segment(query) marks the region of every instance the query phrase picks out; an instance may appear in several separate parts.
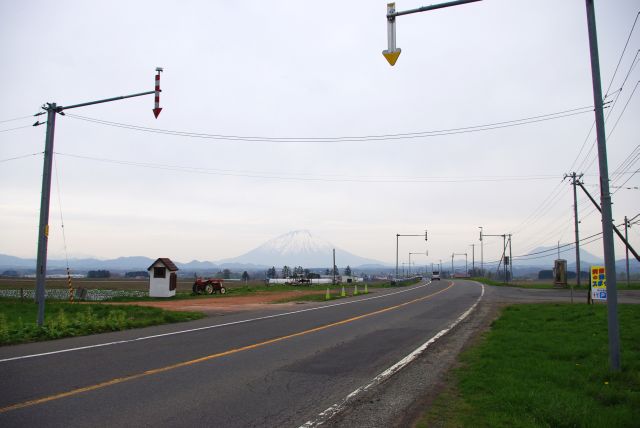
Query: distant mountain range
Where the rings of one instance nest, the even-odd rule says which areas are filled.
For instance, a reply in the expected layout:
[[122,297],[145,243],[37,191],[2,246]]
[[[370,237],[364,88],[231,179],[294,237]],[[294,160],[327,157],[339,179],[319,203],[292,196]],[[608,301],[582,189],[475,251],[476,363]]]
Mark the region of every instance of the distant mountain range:
[[[334,247],[336,252],[336,264],[341,268],[348,266],[362,270],[388,270],[392,265],[377,260],[365,258],[336,247],[329,242],[313,235],[307,230],[296,230],[276,237],[242,255],[213,262],[194,260],[186,263],[173,260],[181,271],[211,272],[224,269],[256,271],[265,270],[272,266],[279,269],[283,266],[323,269],[330,268],[332,263],[332,254]],[[136,271],[145,270],[156,260],[148,257],[136,256],[104,260],[94,258],[70,259],[69,264],[73,271],[77,272],[102,269],[114,271]],[[554,262],[558,255],[554,247],[539,247],[529,252],[530,256],[514,258],[514,271],[533,271],[553,268]],[[7,270],[35,271],[36,260],[0,254],[0,272]],[[590,265],[604,265],[603,260],[581,248],[581,270],[587,271]],[[569,270],[575,271],[575,250],[560,248],[560,257],[567,260]],[[66,260],[49,259],[47,265],[47,271],[66,269]],[[630,262],[630,272],[640,272],[640,263],[633,258]],[[625,268],[624,258],[616,261],[617,271],[622,272]],[[464,260],[457,259],[454,264],[456,270],[464,269]],[[443,263],[442,268],[446,270],[450,269],[451,264]],[[480,262],[476,257],[475,264],[477,269]],[[472,269],[470,259],[468,268]],[[172,255],[158,254],[163,257]]]
[[[313,236],[308,230],[297,230],[279,236],[240,256],[221,260],[216,262],[195,260],[185,263],[173,260],[177,267],[182,270],[195,271],[215,270],[227,268],[231,269],[260,270],[275,266],[279,268],[285,265],[292,267],[301,266],[308,268],[330,268],[332,264],[332,250],[336,249],[336,264],[340,267],[348,266],[359,268],[384,268],[389,266],[385,263],[375,260],[361,257],[336,247],[327,241]],[[79,259],[69,259],[69,265],[75,271],[96,270],[101,269],[119,271],[128,271],[145,270],[156,260],[151,258],[139,256],[102,260],[93,258]],[[20,258],[8,255],[0,254],[0,270],[18,269],[22,270],[35,269],[36,260]],[[66,268],[66,260],[49,259],[47,263],[47,270],[51,271]]]

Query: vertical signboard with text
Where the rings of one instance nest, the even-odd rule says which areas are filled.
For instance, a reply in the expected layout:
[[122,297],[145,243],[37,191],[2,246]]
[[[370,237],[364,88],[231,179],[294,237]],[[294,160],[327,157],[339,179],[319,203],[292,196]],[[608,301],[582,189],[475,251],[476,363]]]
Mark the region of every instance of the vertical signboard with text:
[[591,266],[591,294],[592,300],[597,300],[606,301],[607,299],[606,279],[605,266]]

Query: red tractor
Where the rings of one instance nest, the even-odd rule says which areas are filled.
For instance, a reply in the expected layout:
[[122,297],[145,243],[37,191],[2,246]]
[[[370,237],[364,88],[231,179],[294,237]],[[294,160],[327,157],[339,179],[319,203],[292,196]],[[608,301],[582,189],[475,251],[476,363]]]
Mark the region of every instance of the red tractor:
[[226,289],[223,285],[223,279],[216,279],[208,278],[210,279],[205,279],[198,277],[195,281],[193,285],[192,290],[194,294],[208,294],[210,295],[218,292],[221,294],[226,294]]

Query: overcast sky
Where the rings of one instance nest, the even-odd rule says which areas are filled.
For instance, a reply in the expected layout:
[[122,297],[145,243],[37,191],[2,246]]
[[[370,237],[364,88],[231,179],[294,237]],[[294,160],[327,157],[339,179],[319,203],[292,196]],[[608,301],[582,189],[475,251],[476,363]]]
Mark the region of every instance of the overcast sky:
[[[513,233],[513,255],[573,239],[572,192],[564,173],[582,172],[588,189],[599,199],[598,171],[592,126],[594,117],[587,109],[572,111],[576,115],[480,132],[376,141],[310,141],[303,138],[369,136],[454,129],[546,115],[593,105],[585,4],[583,0],[492,0],[397,18],[397,44],[403,51],[394,68],[380,54],[386,47],[386,1],[100,1],[0,1],[1,93],[0,122],[36,113],[45,101],[65,105],[152,90],[156,66],[162,66],[161,116],[153,119],[153,95],[77,109],[57,117],[55,143],[58,182],[52,184],[49,254],[54,259],[65,255],[60,216],[62,211],[68,256],[108,258],[139,255],[184,261],[233,258],[280,234],[301,228],[363,257],[392,262],[395,258],[395,235],[429,232],[429,258],[412,257],[418,263],[450,259],[452,253],[471,253],[481,225],[488,234]],[[0,132],[0,253],[35,259],[45,125]],[[640,46],[640,24],[633,33],[609,91],[608,153],[610,173],[622,165],[623,174],[612,175],[612,186],[640,186],[639,164],[640,89],[630,98],[640,78],[640,66],[631,67]],[[607,90],[640,7],[640,0],[599,1],[596,7],[603,90]],[[294,138],[287,142],[226,140],[151,133],[90,122],[72,115],[137,126],[215,135]],[[640,189],[613,189],[615,223],[640,213]],[[580,194],[581,236],[601,231],[599,216]],[[426,249],[421,238],[401,238],[400,258]],[[501,238],[486,238],[484,260],[496,260],[500,254]],[[32,124],[34,117],[0,123],[0,131]],[[631,243],[640,246],[640,224],[630,228]],[[399,11],[424,5],[416,0],[400,0]],[[585,247],[595,255],[602,255],[602,240]],[[624,257],[621,245],[617,245],[616,258]]]

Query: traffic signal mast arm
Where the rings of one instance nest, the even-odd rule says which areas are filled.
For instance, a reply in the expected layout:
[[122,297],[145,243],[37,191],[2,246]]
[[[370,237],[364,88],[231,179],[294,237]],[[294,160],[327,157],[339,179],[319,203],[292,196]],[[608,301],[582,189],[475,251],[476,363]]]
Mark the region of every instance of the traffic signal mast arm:
[[458,0],[434,5],[425,6],[414,9],[403,11],[395,11],[386,15],[388,19],[394,18],[398,16],[406,15],[415,13],[428,11],[438,9],[470,3],[480,1],[482,0]]
[[402,11],[396,11],[395,7],[395,3],[387,3],[387,14],[388,48],[382,52],[384,57],[385,57],[391,66],[394,66],[401,52],[401,49],[396,47],[396,29],[395,25],[396,17],[399,16],[428,11],[461,5],[468,3],[476,2],[482,0],[458,0],[434,5],[419,7],[419,8]]
[[56,112],[60,113],[64,110],[92,105],[96,104],[110,102],[130,98],[147,95],[155,94],[155,90],[149,91],[135,94],[116,97],[95,101],[77,104],[69,106],[56,106]]

